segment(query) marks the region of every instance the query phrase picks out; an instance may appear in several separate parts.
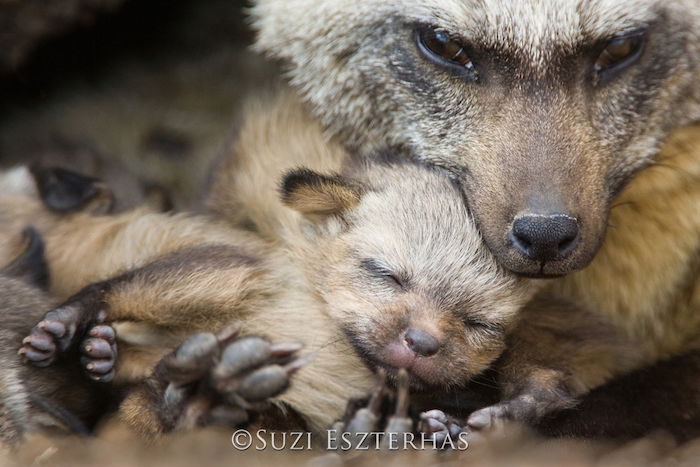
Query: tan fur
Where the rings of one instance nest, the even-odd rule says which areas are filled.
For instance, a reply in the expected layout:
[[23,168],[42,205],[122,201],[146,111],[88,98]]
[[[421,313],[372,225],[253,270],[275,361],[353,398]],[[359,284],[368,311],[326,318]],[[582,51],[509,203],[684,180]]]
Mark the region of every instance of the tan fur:
[[613,321],[644,351],[640,353],[640,364],[678,354],[693,345],[700,335],[700,288],[698,270],[700,263],[700,148],[700,129],[697,125],[677,130],[657,158],[657,163],[634,179],[618,199],[611,215],[610,224],[602,249],[589,267],[560,281],[552,287],[555,294],[581,300]]
[[217,216],[239,227],[254,228],[267,239],[278,239],[281,231],[294,224],[297,214],[283,206],[279,201],[278,189],[280,178],[285,171],[302,165],[324,173],[338,172],[347,158],[347,152],[340,146],[319,136],[322,130],[319,124],[307,111],[293,93],[282,92],[264,99],[251,99],[247,104],[246,118],[234,144],[214,167],[211,175],[212,183],[206,199],[207,208]]
[[[226,221],[248,226],[289,252],[293,261],[270,258],[271,244],[205,217],[165,216],[140,210],[114,217],[76,216],[51,228],[63,246],[51,261],[59,271],[71,270],[76,254],[89,260],[81,262],[81,276],[65,275],[69,280],[58,279],[54,286],[65,297],[92,281],[145,266],[141,274],[111,291],[107,300],[123,346],[118,377],[123,381],[138,381],[148,376],[150,367],[193,330],[218,330],[230,321],[232,314],[245,323],[244,331],[277,337],[295,338],[308,332],[308,321],[298,321],[300,313],[307,317],[318,302],[308,299],[309,282],[288,288],[295,296],[280,295],[280,309],[288,311],[289,303],[301,303],[299,310],[278,316],[270,292],[293,277],[296,260],[314,284],[320,284],[327,302],[353,304],[353,293],[367,294],[366,285],[356,292],[347,278],[348,260],[342,243],[330,249],[321,238],[341,232],[344,224],[361,224],[361,219],[387,217],[387,206],[392,206],[391,217],[395,217],[394,231],[424,231],[428,257],[421,258],[420,249],[411,251],[406,264],[440,265],[437,270],[426,269],[419,275],[428,281],[442,281],[451,261],[438,259],[432,246],[447,244],[434,230],[436,220],[410,216],[422,201],[409,198],[401,183],[387,193],[398,178],[406,177],[412,189],[420,185],[421,170],[396,166],[374,168],[366,182],[385,189],[363,195],[358,217],[344,216],[342,221],[308,222],[276,201],[278,187],[269,181],[292,167],[322,158],[321,129],[307,120],[304,134],[316,134],[316,146],[289,145],[297,151],[264,159],[256,156],[256,148],[275,148],[277,133],[259,130],[281,124],[280,114],[299,122],[306,115],[298,104],[283,97],[272,110],[253,113],[248,131],[265,135],[262,140],[246,139],[246,131],[222,168],[234,161],[235,170],[220,171],[209,205],[220,218],[237,205],[237,216]],[[641,345],[615,326],[615,321],[581,305],[571,318],[571,302],[561,301],[554,306],[535,302],[525,311],[519,327],[511,336],[501,372],[505,397],[520,397],[525,389],[536,396],[549,388],[567,390],[557,401],[564,408],[576,398],[616,375],[642,365]],[[348,329],[371,330],[371,335],[361,339],[366,343],[387,342],[401,326],[407,310],[422,310],[409,316],[434,334],[449,341],[464,332],[419,295],[408,293],[405,300],[370,318],[362,307],[317,312],[315,319],[333,325],[355,323]],[[329,405],[315,413],[317,401],[308,399],[319,377],[315,370],[307,380],[301,377],[299,397],[293,390],[282,400],[308,417],[317,429],[324,425],[313,417],[337,412],[347,394],[340,385],[323,391]],[[503,293],[502,287],[490,281],[488,269],[477,272],[467,267],[470,278],[459,281],[454,272],[447,275],[456,283],[469,284],[474,291],[471,316],[489,321],[495,314],[491,300],[479,295]],[[441,379],[461,365],[473,375],[483,370],[503,349],[500,341],[487,353],[472,352],[469,348],[485,349],[482,337],[449,358],[453,364],[433,373]],[[379,224],[371,224],[343,240],[351,245],[377,237],[390,249],[400,249],[416,240],[385,234]],[[326,375],[355,359],[331,347]],[[349,161],[342,151],[326,154],[325,164],[341,167]],[[268,188],[250,182],[245,168],[253,166]],[[184,271],[148,266],[165,260],[175,254],[174,264]],[[125,417],[136,421],[139,404],[126,402]],[[444,303],[450,303],[452,294],[448,288],[435,292]],[[221,268],[216,259],[227,252],[236,258]],[[429,203],[434,205],[444,194],[430,191]],[[233,250],[206,251],[215,246],[233,246]],[[514,307],[519,299],[501,295],[500,301],[509,300]],[[333,332],[322,339],[312,332],[323,343],[333,342]],[[302,202],[309,193],[304,187],[297,194]],[[91,233],[84,237],[72,234],[79,228]],[[208,310],[230,310],[223,314],[212,314]],[[235,204],[240,194],[247,204]],[[489,262],[480,252],[479,261]]]
[[[341,414],[347,397],[363,395],[373,384],[372,375],[358,359],[348,361],[347,344],[337,343],[339,336],[336,328],[318,308],[318,302],[309,296],[304,283],[285,286],[286,296],[277,298],[280,280],[273,279],[277,275],[284,276],[283,282],[293,282],[297,274],[284,262],[273,266],[268,259],[270,246],[246,233],[219,226],[211,219],[181,215],[173,216],[136,211],[112,217],[71,216],[49,227],[46,237],[51,268],[54,273],[52,284],[58,295],[65,298],[88,284],[153,262],[169,254],[195,246],[212,245],[232,247],[258,260],[266,274],[249,281],[259,268],[244,263],[239,269],[233,264],[227,269],[212,269],[206,261],[198,267],[182,263],[182,275],[171,269],[163,276],[135,280],[121,288],[117,287],[108,298],[110,317],[118,333],[120,352],[117,380],[122,383],[137,382],[148,376],[155,363],[186,337],[194,332],[218,330],[232,321],[241,322],[244,333],[273,336],[277,339],[305,340],[309,351],[318,352],[312,365],[298,373],[293,387],[282,400],[307,415],[314,428],[321,429]],[[125,403],[125,417],[140,426],[147,423],[148,416],[141,405],[135,414],[128,409],[135,402],[131,399]],[[306,396],[313,390],[321,396],[312,400]],[[348,376],[342,382],[332,376],[339,373]],[[309,335],[309,323],[314,323],[313,333]],[[343,351],[333,351],[339,344]],[[340,362],[333,355],[343,355]],[[305,321],[298,320],[303,313]]]
[[[700,331],[697,318],[697,279],[700,250],[700,221],[699,204],[692,201],[699,196],[700,165],[698,156],[700,131],[696,126],[677,131],[660,156],[657,165],[639,175],[616,202],[605,243],[600,255],[588,269],[552,284],[542,299],[528,306],[521,319],[522,325],[513,335],[501,374],[504,397],[514,397],[524,389],[516,383],[529,378],[541,368],[557,368],[564,371],[554,385],[565,384],[568,397],[579,397],[616,376],[656,361],[680,354],[694,346]],[[265,219],[264,213],[255,209],[264,205],[264,200],[247,198],[248,205],[238,205],[239,222],[247,215]],[[278,152],[276,158],[269,159],[269,171],[301,163],[297,156]],[[245,174],[226,185],[228,195],[235,199],[241,194],[249,196],[260,191],[245,192]],[[304,108],[289,97],[282,98],[293,102],[282,108],[294,106],[300,115],[306,115]],[[636,199],[645,199],[643,215]],[[279,160],[280,155],[290,156],[286,163]],[[547,304],[554,297],[558,306]],[[264,167],[265,159],[254,162]],[[244,152],[236,160],[246,160]],[[335,165],[341,165],[343,160],[336,159]]]

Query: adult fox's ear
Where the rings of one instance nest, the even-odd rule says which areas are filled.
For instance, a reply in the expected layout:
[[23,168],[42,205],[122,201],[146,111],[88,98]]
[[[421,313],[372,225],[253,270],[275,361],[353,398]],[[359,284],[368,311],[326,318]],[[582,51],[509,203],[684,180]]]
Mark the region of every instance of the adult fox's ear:
[[365,191],[364,187],[360,183],[339,175],[324,175],[308,169],[301,168],[290,171],[283,178],[280,190],[282,202],[287,206],[309,217],[322,219],[329,216],[338,215],[357,206]]

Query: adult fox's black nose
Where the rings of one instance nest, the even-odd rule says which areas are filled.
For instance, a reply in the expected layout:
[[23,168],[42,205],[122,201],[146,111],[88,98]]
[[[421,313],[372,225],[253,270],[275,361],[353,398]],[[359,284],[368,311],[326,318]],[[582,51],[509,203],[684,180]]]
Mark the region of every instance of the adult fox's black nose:
[[510,234],[510,240],[519,251],[532,260],[544,262],[564,259],[574,250],[579,239],[579,227],[576,218],[563,214],[553,214],[551,215],[527,215],[519,217],[514,220]]

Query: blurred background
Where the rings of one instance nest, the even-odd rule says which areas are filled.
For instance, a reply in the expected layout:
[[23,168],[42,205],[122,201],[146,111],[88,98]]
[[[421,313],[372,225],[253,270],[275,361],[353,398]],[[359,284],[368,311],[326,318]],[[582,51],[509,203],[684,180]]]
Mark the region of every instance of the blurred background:
[[234,133],[245,97],[269,86],[279,78],[278,69],[248,49],[253,37],[244,17],[245,1],[235,0],[0,0],[0,166],[5,167],[21,163],[61,166],[106,179],[116,191],[119,208],[131,207],[146,198],[167,208],[192,208],[211,161],[221,152]]

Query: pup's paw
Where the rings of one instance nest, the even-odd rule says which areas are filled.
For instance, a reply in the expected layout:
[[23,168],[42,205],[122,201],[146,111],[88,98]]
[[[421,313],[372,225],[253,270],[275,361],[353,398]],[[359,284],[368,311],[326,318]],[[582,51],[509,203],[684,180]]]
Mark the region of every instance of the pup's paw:
[[418,432],[428,437],[434,441],[437,446],[447,445],[448,436],[451,440],[458,440],[459,436],[464,430],[462,426],[442,411],[437,409],[434,409],[420,414],[420,419],[418,423]]
[[530,372],[518,385],[510,385],[519,389],[512,391],[507,391],[508,397],[496,404],[483,408],[472,413],[467,420],[467,424],[472,430],[479,431],[490,430],[502,425],[504,421],[512,421],[526,425],[534,425],[547,415],[557,411],[575,406],[577,401],[573,396],[566,382],[568,373],[554,369],[542,367],[533,367]]
[[[98,359],[94,362],[85,361],[86,368],[93,379],[107,381],[101,378],[93,378],[98,374],[108,374],[113,368],[108,368],[105,359],[111,358],[116,351],[113,329],[101,328],[108,314],[102,308],[103,289],[101,284],[93,284],[85,289],[61,306],[45,314],[42,320],[32,328],[28,336],[24,338],[18,353],[28,362],[39,367],[49,366],[64,354],[76,350],[83,341],[95,340],[83,345],[82,352],[88,359]],[[96,335],[90,335],[91,330],[96,330]],[[109,352],[104,346],[111,347]],[[115,364],[112,358],[111,367]]]
[[81,355],[81,364],[89,378],[95,381],[106,382],[111,382],[114,377],[117,358],[117,352],[116,335],[114,330],[111,326],[104,324],[97,324],[87,332],[87,338],[83,340],[80,346]]
[[407,371],[403,369],[398,374],[396,390],[394,390],[387,385],[386,376],[383,372],[379,372],[379,381],[368,401],[350,400],[343,419],[333,424],[332,429],[336,435],[336,439],[342,439],[344,444],[339,444],[337,448],[343,450],[364,450],[378,443],[373,434],[382,433],[381,447],[388,448],[392,446],[404,446],[404,440],[412,440],[414,435],[413,429],[414,425],[413,420],[409,415],[409,379]]
[[23,339],[19,352],[26,360],[39,367],[45,367],[51,364],[64,352],[77,343],[79,337],[77,332],[81,321],[82,311],[78,305],[67,305],[48,312],[44,317],[30,332],[28,336]]
[[239,337],[233,331],[225,331],[220,334],[202,333],[192,336],[172,353],[161,360],[154,375],[165,389],[163,394],[164,420],[170,429],[183,430],[199,426],[218,424],[233,426],[244,426],[254,413],[267,407],[269,400],[283,393],[289,387],[291,375],[303,365],[297,354],[302,345],[295,343],[272,343],[260,337],[251,336]]

